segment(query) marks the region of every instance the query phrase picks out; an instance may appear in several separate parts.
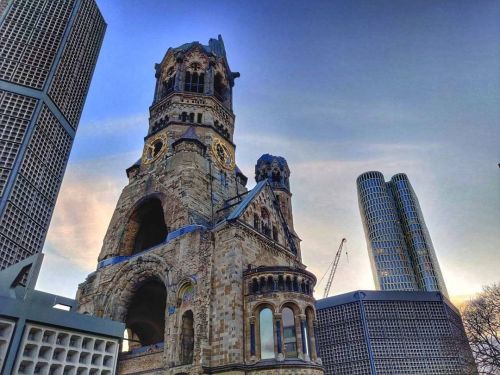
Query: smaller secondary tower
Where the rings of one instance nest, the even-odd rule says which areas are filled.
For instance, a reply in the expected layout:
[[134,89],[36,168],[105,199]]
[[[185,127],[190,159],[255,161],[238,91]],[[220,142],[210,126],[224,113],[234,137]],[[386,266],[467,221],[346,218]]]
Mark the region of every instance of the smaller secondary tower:
[[402,173],[394,175],[389,182],[385,182],[383,173],[371,171],[364,173],[357,178],[358,201],[366,238],[374,279],[377,289],[382,290],[406,290],[439,291],[447,296],[446,288],[432,242],[416,195],[406,175]]
[[290,229],[293,231],[293,218],[291,202],[292,192],[291,194],[289,181],[290,171],[286,159],[282,157],[265,154],[259,158],[255,167],[255,178],[257,183],[266,179],[268,180],[279,203],[280,209]]

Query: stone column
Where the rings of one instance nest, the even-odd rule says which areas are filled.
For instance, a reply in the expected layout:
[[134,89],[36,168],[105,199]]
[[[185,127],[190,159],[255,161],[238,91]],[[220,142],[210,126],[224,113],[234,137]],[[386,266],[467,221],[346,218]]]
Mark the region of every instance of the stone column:
[[272,289],[274,293],[275,292],[278,291],[278,278],[277,276],[273,276],[273,285]]
[[251,317],[250,318],[250,350],[251,360],[255,360],[256,356],[256,341],[255,322],[256,318],[253,316]]
[[210,60],[209,65],[205,77],[205,84],[204,93],[207,95],[213,95],[214,91],[214,66],[215,62]]
[[305,323],[306,321],[306,315],[302,314],[296,316],[296,336],[298,341],[301,343],[297,345],[298,357],[303,360],[308,360],[309,356],[307,352],[306,335]]
[[284,359],[283,348],[282,335],[282,331],[281,314],[276,314],[274,315],[275,327],[275,333],[276,343],[275,347],[278,361],[283,361]]
[[160,89],[161,85],[160,80],[161,80],[161,76],[159,71],[157,71],[155,75],[156,80],[155,89],[155,93],[154,97],[153,102],[159,101],[161,98],[161,94]]
[[175,92],[179,92],[184,90],[184,86],[185,66],[183,62],[178,62],[177,65],[175,80],[174,86],[174,90]]
[[311,355],[310,353],[311,360],[318,362],[321,364],[321,362],[319,359],[317,347],[316,342],[316,329],[317,321],[315,320],[309,320],[309,330],[310,330],[309,334],[310,350]]

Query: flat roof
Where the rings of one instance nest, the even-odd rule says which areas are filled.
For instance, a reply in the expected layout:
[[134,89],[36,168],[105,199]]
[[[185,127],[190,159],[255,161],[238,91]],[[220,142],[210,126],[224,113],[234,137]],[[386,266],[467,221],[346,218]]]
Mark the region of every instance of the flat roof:
[[408,291],[389,291],[367,290],[358,290],[334,296],[322,299],[316,301],[316,309],[319,310],[354,302],[365,301],[407,301],[430,302],[444,302],[457,313],[459,312],[454,305],[440,292]]
[[[76,310],[77,302],[73,299],[39,291],[34,289],[44,254],[36,254],[1,271],[0,276],[0,316],[12,320],[20,321],[24,320],[36,324],[45,325],[110,337],[123,338],[125,327],[124,323],[79,313]],[[66,306],[70,311],[56,308],[57,305]],[[25,276],[27,280],[24,285],[21,281]]]

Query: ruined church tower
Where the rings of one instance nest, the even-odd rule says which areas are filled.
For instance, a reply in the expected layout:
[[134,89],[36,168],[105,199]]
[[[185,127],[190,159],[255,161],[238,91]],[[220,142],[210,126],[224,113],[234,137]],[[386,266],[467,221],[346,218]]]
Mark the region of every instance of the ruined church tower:
[[156,85],[142,157],[126,171],[129,182],[122,192],[106,233],[96,269],[79,287],[77,297],[80,312],[125,322],[126,328],[125,351],[120,354],[119,374],[210,374],[214,373],[323,374],[315,343],[315,311],[313,293],[316,279],[301,262],[300,241],[293,227],[289,168],[285,159],[267,154],[260,158],[256,166],[256,185],[250,190],[246,189],[247,179],[235,164],[234,124],[232,92],[238,74],[229,68],[221,36],[205,45],[195,42],[169,49],[161,62],[156,65]]

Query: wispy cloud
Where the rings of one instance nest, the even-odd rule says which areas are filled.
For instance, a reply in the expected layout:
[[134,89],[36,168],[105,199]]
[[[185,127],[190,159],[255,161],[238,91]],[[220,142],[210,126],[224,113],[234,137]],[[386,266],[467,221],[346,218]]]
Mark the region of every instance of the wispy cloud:
[[[267,151],[287,157],[292,174],[291,179],[295,227],[302,240],[302,254],[304,263],[320,279],[334,256],[342,237],[347,238],[346,248],[349,255],[343,254],[333,284],[332,295],[358,289],[373,289],[373,281],[357,201],[355,180],[358,175],[368,170],[380,170],[389,178],[394,172],[408,172],[413,182],[428,180],[433,161],[433,154],[443,146],[438,143],[357,143],[364,152],[343,154],[340,150],[355,146],[339,142],[321,139],[304,141],[293,137],[263,137],[250,133],[238,137],[238,162],[243,171],[251,178],[256,157]],[[140,154],[140,150],[83,162],[70,164],[59,197],[46,243],[46,258],[44,269],[51,270],[41,274],[41,284],[52,286],[54,292],[60,292],[61,288],[58,284],[64,283],[65,290],[76,290],[77,285],[84,280],[85,275],[94,270],[103,239],[121,190],[127,183],[124,171]],[[449,229],[444,223],[442,228],[435,225],[430,227],[440,260],[451,294],[471,293],[480,288],[480,281],[473,285],[469,281],[477,274],[462,264],[462,269],[458,270],[451,247],[439,246],[439,236],[443,231],[448,234]],[[424,215],[429,223],[439,215],[442,206],[431,204],[440,201],[435,189],[424,189],[416,183],[417,194],[422,201],[428,203],[424,208]],[[316,295],[321,298],[325,282],[316,287]],[[71,275],[59,274],[56,269],[74,270]],[[454,275],[469,274],[468,281]],[[114,120],[117,127],[123,122]],[[337,153],[327,152],[335,148]]]
[[83,123],[78,132],[78,137],[86,136],[97,137],[113,134],[118,135],[132,130],[134,131],[139,130],[145,132],[148,127],[148,117],[143,114],[137,114],[124,117],[114,118],[109,118],[98,121]]
[[[357,146],[364,151],[356,155],[339,152],[334,154],[329,150],[349,147],[345,143],[322,139],[314,140],[301,140],[293,137],[281,136],[260,137],[255,134],[246,134],[238,139],[240,156],[243,161],[240,166],[245,173],[252,177],[254,164],[259,152],[271,150],[273,154],[286,156],[291,170],[291,183],[295,228],[302,240],[301,244],[303,261],[319,280],[332,260],[342,238],[347,238],[346,248],[349,255],[343,254],[334,281],[331,294],[336,294],[351,291],[355,289],[373,289],[374,285],[362,226],[358,206],[355,182],[358,175],[368,170],[381,170],[390,177],[391,173],[413,171],[413,176],[426,169],[426,161],[419,156],[423,153],[428,153],[440,147],[438,143],[358,143]],[[326,280],[316,286],[316,296],[321,298],[326,282]]]
[[45,245],[46,262],[51,263],[54,258],[70,263],[89,272],[95,268],[98,255],[100,251],[105,233],[120,193],[127,181],[124,172],[124,170],[138,153],[133,153],[117,155],[102,159],[70,164],[59,195]]

